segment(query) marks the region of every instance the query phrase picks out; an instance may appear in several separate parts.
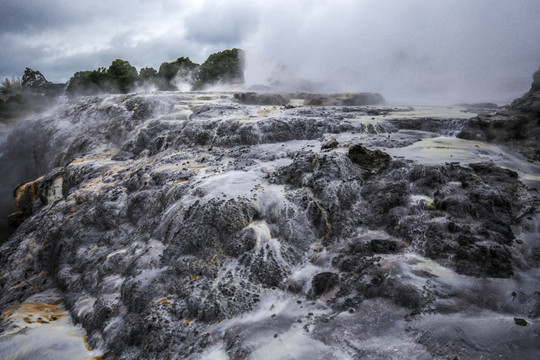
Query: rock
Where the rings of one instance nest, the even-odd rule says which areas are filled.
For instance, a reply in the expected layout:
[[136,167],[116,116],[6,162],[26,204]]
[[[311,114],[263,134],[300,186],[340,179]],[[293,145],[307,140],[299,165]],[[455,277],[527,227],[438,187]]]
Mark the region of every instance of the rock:
[[500,111],[493,115],[481,114],[470,120],[457,136],[464,139],[485,140],[490,142],[503,143],[508,143],[534,162],[540,160],[540,144],[538,140],[540,136],[540,69],[534,73],[531,89],[520,98],[513,101],[510,106],[506,107]]
[[336,148],[339,144],[339,142],[334,138],[330,140],[321,145],[321,150],[330,150]]
[[31,182],[19,185],[14,191],[14,195],[15,199],[14,204],[14,212],[10,214],[8,220],[11,226],[17,227],[27,218],[32,215],[34,203],[36,201],[39,199],[39,188],[43,180],[43,177],[41,177]]
[[273,105],[282,106],[288,104],[289,100],[280,94],[274,93],[264,93],[249,92],[245,93],[234,93],[234,99],[243,104],[252,105]]
[[22,85],[23,87],[34,88],[38,88],[46,86],[49,83],[41,72],[32,70],[32,69],[27,67],[24,72],[24,74],[22,78]]
[[514,318],[514,321],[516,325],[525,326],[529,325],[528,324],[528,323],[525,319],[519,318]]
[[350,147],[348,155],[349,159],[354,163],[358,165],[364,169],[370,172],[375,173],[386,167],[391,162],[391,156],[379,150],[370,150],[359,144],[358,144]]
[[[307,94],[303,97],[305,105],[318,106],[355,106],[374,105],[384,103],[385,100],[383,96],[377,93],[342,93],[340,94]],[[299,98],[296,94],[293,98]]]
[[399,248],[396,242],[390,240],[382,239],[374,239],[370,241],[370,246],[372,251],[376,254],[390,254],[395,253],[397,252]]
[[498,105],[494,103],[492,103],[486,102],[488,103],[483,103],[463,104],[459,104],[459,106],[466,107],[464,108],[476,110],[481,109],[497,109],[498,107]]
[[459,273],[476,276],[486,276],[498,278],[506,278],[510,277],[514,274],[511,255],[506,249],[500,246],[494,246],[489,248],[481,245],[469,246],[464,245],[458,249],[456,256],[456,268]]
[[395,241],[386,239],[374,239],[364,243],[361,242],[350,245],[350,252],[354,254],[366,255],[383,254],[392,254],[398,252],[402,246]]
[[[275,116],[250,117],[257,105],[247,106],[234,101],[229,94],[162,93],[83,97],[24,123],[8,137],[0,163],[5,174],[26,163],[30,180],[44,174],[42,179],[19,187],[18,207],[28,216],[9,240],[0,246],[0,313],[42,291],[59,290],[74,321],[86,330],[89,344],[103,349],[104,356],[121,360],[136,358],[203,358],[218,345],[231,358],[257,357],[266,341],[287,343],[288,337],[272,335],[302,331],[310,345],[297,349],[312,348],[331,359],[336,348],[356,355],[358,340],[376,343],[390,330],[409,339],[403,324],[414,327],[424,320],[456,318],[461,322],[469,306],[499,314],[538,314],[538,300],[528,289],[537,289],[534,277],[513,301],[509,294],[526,272],[531,274],[540,262],[540,250],[528,240],[533,239],[540,196],[521,182],[521,178],[501,156],[502,162],[426,164],[405,158],[392,161],[389,155],[369,147],[403,147],[418,138],[404,131],[400,142],[388,133],[408,128],[447,134],[464,123],[442,120],[383,120],[368,124],[356,120],[371,111],[372,116],[400,113],[387,108],[375,111],[354,106],[295,107]],[[333,138],[363,139],[346,154],[342,151],[319,152],[320,140]],[[414,353],[420,348],[426,358],[446,356],[412,342]],[[375,354],[361,348],[364,357],[385,358],[393,355],[378,347]],[[466,341],[455,336],[456,347]],[[525,242],[519,246],[514,232]],[[0,330],[11,331],[1,322]]]
[[315,299],[329,292],[335,288],[339,283],[339,275],[335,273],[328,272],[324,272],[318,274],[314,276],[312,280],[312,284],[310,292]]

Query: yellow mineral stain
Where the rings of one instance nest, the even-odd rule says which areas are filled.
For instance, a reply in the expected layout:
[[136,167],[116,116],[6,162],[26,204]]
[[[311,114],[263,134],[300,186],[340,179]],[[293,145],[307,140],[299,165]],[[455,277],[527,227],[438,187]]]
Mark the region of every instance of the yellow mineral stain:
[[20,212],[24,209],[21,209],[21,202],[25,194],[29,191],[32,203],[39,198],[38,188],[39,182],[45,178],[43,176],[33,181],[23,184],[16,188],[15,193],[15,198],[16,198],[14,206],[16,212]]
[[201,164],[197,165],[189,164],[188,164],[184,167],[186,167],[193,170],[199,170],[204,169],[208,166]]
[[84,347],[85,347],[88,352],[89,350],[89,352],[93,350],[88,344],[87,341],[87,335],[84,335],[83,337],[83,341]]
[[159,300],[158,303],[159,304],[164,304],[168,306],[172,305],[171,304],[170,302],[167,298],[163,298]]

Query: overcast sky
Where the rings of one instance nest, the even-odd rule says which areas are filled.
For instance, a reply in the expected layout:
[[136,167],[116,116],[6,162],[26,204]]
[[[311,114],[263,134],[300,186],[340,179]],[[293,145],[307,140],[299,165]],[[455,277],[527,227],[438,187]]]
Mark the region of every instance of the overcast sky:
[[157,69],[162,62],[186,56],[200,63],[211,53],[233,47],[244,48],[247,56],[246,80],[248,84],[269,83],[292,87],[309,82],[326,91],[379,91],[389,100],[505,101],[520,95],[529,88],[532,73],[540,66],[540,0],[298,0],[229,0],[129,0],[0,0],[0,78],[21,76],[26,66],[42,72],[49,81],[66,82],[75,71],[108,67],[115,58],[125,59],[138,68],[151,66]]

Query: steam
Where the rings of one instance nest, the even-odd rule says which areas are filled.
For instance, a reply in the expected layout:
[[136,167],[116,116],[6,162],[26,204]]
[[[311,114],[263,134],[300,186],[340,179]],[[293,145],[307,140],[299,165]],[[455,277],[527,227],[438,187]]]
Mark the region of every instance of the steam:
[[530,77],[540,62],[540,22],[535,18],[540,12],[540,1],[466,1],[462,0],[428,1],[392,1],[384,1],[286,2],[266,2],[261,11],[260,22],[256,31],[244,41],[247,59],[246,78],[248,85],[265,84],[290,88],[310,86],[322,92],[365,91],[381,92],[388,100],[407,102],[443,103],[482,101],[508,102],[526,92],[530,85]]

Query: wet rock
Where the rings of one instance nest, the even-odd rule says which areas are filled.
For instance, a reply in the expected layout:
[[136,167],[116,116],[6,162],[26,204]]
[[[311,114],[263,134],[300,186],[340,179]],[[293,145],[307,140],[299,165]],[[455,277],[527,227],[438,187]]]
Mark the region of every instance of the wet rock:
[[234,93],[234,99],[243,104],[252,105],[275,105],[282,106],[288,104],[289,99],[280,94],[272,93],[263,93],[250,92],[246,93]]
[[456,257],[456,270],[460,273],[475,276],[486,276],[498,278],[508,278],[514,274],[512,263],[511,253],[504,247],[498,246],[488,247],[480,245],[470,246],[464,245],[457,250]]
[[510,107],[511,109],[516,110],[538,114],[540,111],[540,67],[533,75],[533,81],[530,90],[526,93],[520,98],[513,101]]
[[383,254],[390,254],[397,253],[401,249],[402,245],[397,243],[396,241],[385,239],[373,239],[365,243],[361,242],[350,245],[350,252],[354,254],[366,255]]
[[424,131],[453,136],[457,132],[461,130],[466,122],[466,120],[460,120],[458,119],[450,121],[446,119],[432,118],[417,118],[415,119],[402,119],[388,120],[388,123],[394,127],[394,131],[403,130],[413,130]]
[[[42,289],[59,288],[65,296],[67,308],[88,333],[90,343],[103,349],[106,357],[118,359],[203,356],[225,337],[225,350],[230,358],[246,358],[258,350],[261,339],[273,341],[272,334],[287,334],[302,319],[306,336],[323,323],[336,330],[346,328],[354,332],[355,342],[370,331],[358,331],[359,318],[368,311],[385,317],[392,332],[407,312],[413,322],[417,314],[449,311],[455,313],[467,305],[508,313],[538,313],[538,301],[519,302],[527,296],[510,297],[504,278],[540,264],[540,250],[529,242],[539,204],[538,194],[521,183],[518,174],[490,163],[424,165],[404,159],[392,161],[386,153],[367,149],[371,146],[387,146],[394,141],[379,133],[398,129],[399,123],[358,124],[357,116],[387,114],[389,109],[373,110],[356,107],[297,107],[271,117],[250,118],[254,108],[232,102],[230,94],[201,97],[197,94],[161,93],[150,95],[130,95],[81,98],[54,116],[31,120],[13,134],[8,153],[32,160],[32,169],[46,175],[38,186],[26,185],[20,203],[32,213],[0,250],[0,307],[2,311]],[[353,146],[349,156],[341,151],[319,152],[320,140],[343,132],[345,140],[353,130],[364,145]],[[347,343],[352,335],[324,337],[323,346],[357,353]],[[446,131],[442,121],[417,120],[400,126]],[[283,296],[299,314],[284,315],[281,304],[271,308],[267,302]],[[264,305],[271,309],[254,323],[247,313]],[[456,278],[452,271],[460,273],[460,287],[451,286]],[[513,232],[525,241],[519,247]],[[34,146],[25,143],[27,138],[35,138]],[[510,285],[520,286],[517,276]],[[325,302],[305,301],[322,297]],[[368,308],[378,303],[375,313]]]
[[332,139],[328,141],[321,145],[321,150],[330,150],[336,148],[339,144],[339,143],[336,139]]
[[34,204],[39,198],[39,187],[43,181],[43,177],[31,182],[19,185],[15,190],[13,194],[15,198],[14,205],[14,212],[8,216],[8,221],[10,225],[16,228],[27,218],[32,215]]
[[375,173],[386,167],[391,162],[391,156],[379,150],[370,150],[359,144],[352,146],[349,150],[348,157],[352,162],[369,171]]
[[157,102],[153,101],[150,99],[143,97],[136,97],[130,99],[125,103],[126,109],[132,112],[132,117],[137,120],[142,120],[149,119],[154,113],[157,109],[158,105]]
[[315,298],[319,297],[329,292],[335,288],[339,283],[339,275],[335,273],[328,272],[324,272],[318,274],[314,276],[312,280],[312,284],[310,292],[311,296]]
[[372,251],[376,254],[389,254],[396,253],[398,250],[398,246],[396,242],[384,239],[374,239],[370,241],[370,246]]
[[540,146],[537,139],[540,138],[540,88],[538,84],[540,76],[540,69],[534,73],[531,89],[520,98],[513,101],[511,105],[498,112],[494,116],[482,114],[470,120],[458,136],[465,139],[472,139],[485,140],[498,143],[506,143],[515,148],[531,160],[536,161],[540,160]]
[[469,109],[475,109],[473,110],[480,109],[497,109],[498,107],[498,105],[494,103],[491,103],[487,102],[485,103],[475,103],[469,104],[465,103],[461,104],[458,105]]

